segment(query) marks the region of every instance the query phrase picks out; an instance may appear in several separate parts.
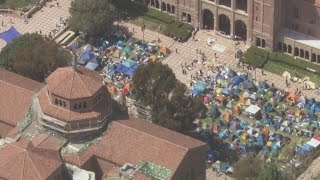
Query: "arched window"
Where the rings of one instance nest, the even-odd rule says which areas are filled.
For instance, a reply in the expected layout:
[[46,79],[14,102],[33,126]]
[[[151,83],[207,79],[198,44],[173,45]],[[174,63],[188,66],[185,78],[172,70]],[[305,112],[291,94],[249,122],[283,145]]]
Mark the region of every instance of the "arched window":
[[87,108],[87,103],[85,102],[83,102],[83,108]]
[[261,47],[264,48],[265,48],[266,44],[265,39],[262,39],[261,43]]
[[62,106],[62,102],[63,101],[59,100],[59,106]]

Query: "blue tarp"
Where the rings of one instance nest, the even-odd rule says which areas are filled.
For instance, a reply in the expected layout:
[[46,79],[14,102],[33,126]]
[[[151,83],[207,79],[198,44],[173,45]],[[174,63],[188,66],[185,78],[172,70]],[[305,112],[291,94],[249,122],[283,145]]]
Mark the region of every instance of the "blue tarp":
[[234,77],[232,81],[232,85],[235,86],[240,85],[244,80],[241,76],[238,76]]
[[85,67],[91,70],[95,70],[98,66],[98,64],[90,62],[89,61]]
[[139,66],[140,65],[136,64],[132,66],[130,67],[132,68],[129,68],[122,64],[118,64],[115,70],[115,72],[122,73],[130,77],[132,77],[133,76],[135,71]]
[[221,114],[217,107],[216,106],[212,108],[212,109],[208,114],[210,117],[215,118],[219,117]]
[[203,92],[201,90],[197,89],[193,89],[192,92],[193,95],[199,95]]
[[4,40],[5,42],[9,44],[13,42],[13,40],[21,36],[21,34],[13,27],[12,26],[9,30],[4,32],[0,33],[0,39]]
[[264,90],[269,88],[269,85],[266,83],[262,83],[259,87],[259,88]]
[[314,147],[308,144],[304,144],[302,147],[303,150],[309,152],[315,149]]
[[80,58],[86,61],[88,61],[96,57],[95,56],[93,53],[88,52],[86,53],[81,54]]
[[320,112],[320,104],[318,104],[314,103],[310,108],[309,112],[310,114],[314,114]]
[[133,68],[133,65],[134,67],[137,63],[135,61],[128,59],[124,61],[123,60],[122,65],[123,65],[127,67],[128,68]]
[[206,89],[208,85],[207,83],[203,82],[197,82],[196,87],[195,85],[195,89],[198,89],[202,91]]
[[127,46],[127,47],[124,48],[124,51],[127,53],[131,53],[132,51],[132,49],[131,48]]
[[238,76],[237,75],[237,73],[235,71],[231,70],[228,72],[228,76],[231,78]]
[[232,94],[232,91],[230,89],[226,88],[224,88],[222,92],[224,94],[228,96]]
[[124,44],[124,42],[120,40],[120,41],[117,42],[117,46],[123,46]]

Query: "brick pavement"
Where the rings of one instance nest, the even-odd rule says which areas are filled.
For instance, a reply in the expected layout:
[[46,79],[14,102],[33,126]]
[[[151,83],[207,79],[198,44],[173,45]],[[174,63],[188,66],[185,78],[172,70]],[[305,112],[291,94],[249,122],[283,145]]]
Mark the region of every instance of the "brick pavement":
[[[70,3],[71,5],[71,0],[56,0],[51,2],[47,2],[45,6],[39,11],[37,12],[29,19],[27,24],[25,23],[23,18],[19,17],[15,17],[5,16],[5,14],[2,14],[0,18],[4,22],[4,26],[0,28],[0,32],[3,32],[7,30],[12,26],[13,26],[22,34],[35,32],[39,32],[41,30],[42,34],[47,35],[48,35],[50,31],[56,28],[56,25],[59,21],[61,16],[63,20],[64,20],[70,16],[69,9]],[[6,44],[3,40],[0,40],[0,49],[2,49]],[[59,7],[55,7],[57,2],[59,2]],[[11,17],[12,18],[13,24],[9,22]]]
[[[185,63],[190,64],[195,59],[200,59],[196,53],[196,49],[201,49],[201,51],[205,53],[207,61],[211,62],[222,64],[226,63],[227,64],[236,71],[244,72],[247,71],[237,67],[238,60],[235,59],[234,55],[237,48],[243,49],[248,48],[241,42],[240,46],[235,46],[233,41],[228,40],[218,36],[211,32],[204,31],[200,30],[195,37],[198,41],[192,41],[191,38],[188,42],[182,43],[176,42],[175,43],[173,39],[161,34],[146,29],[144,35],[145,41],[155,41],[159,37],[161,41],[159,45],[168,47],[172,52],[163,62],[173,69],[176,75],[177,79],[184,83],[188,85],[191,81],[191,74],[195,76],[195,72],[201,69],[206,73],[207,68],[200,64],[195,64],[195,68],[187,73],[187,75],[182,75],[181,62],[184,66]],[[316,95],[316,90],[303,90],[302,84],[290,82],[290,86],[287,88],[285,84],[285,78],[276,74],[264,71],[265,76],[261,74],[261,69],[256,69],[256,79],[260,81],[265,81],[269,83],[274,83],[275,86],[280,89],[285,89],[289,91],[295,91],[298,87],[308,98],[314,98],[320,101],[320,96]],[[222,53],[212,50],[212,48],[207,46],[206,41],[208,37],[212,37],[216,39],[218,44],[222,45],[227,47],[225,51]],[[134,38],[142,39],[142,32],[140,27],[129,23],[120,23],[120,25],[127,27],[130,32],[132,32],[132,28],[135,28]],[[254,77],[254,71],[249,71],[250,74]],[[175,49],[177,49],[179,53],[175,53]],[[214,58],[215,53],[218,58]]]

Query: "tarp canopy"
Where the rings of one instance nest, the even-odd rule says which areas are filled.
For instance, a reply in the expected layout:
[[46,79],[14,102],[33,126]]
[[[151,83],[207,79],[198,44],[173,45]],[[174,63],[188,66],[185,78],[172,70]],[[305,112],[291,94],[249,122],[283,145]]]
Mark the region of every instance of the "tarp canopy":
[[82,52],[85,53],[91,52],[93,50],[93,46],[89,44],[87,44],[82,48]]
[[193,89],[192,92],[193,95],[199,95],[203,92],[201,90],[197,89]]
[[81,54],[80,58],[86,61],[88,61],[96,57],[95,56],[93,53],[87,52],[82,54]]
[[133,65],[131,68],[129,68],[122,64],[117,64],[117,66],[115,70],[115,72],[122,73],[130,77],[132,77],[133,76],[135,71],[139,66],[138,64]]
[[170,52],[169,48],[165,47],[162,47],[160,50],[160,51],[163,55],[167,56]]
[[235,79],[232,80],[232,85],[235,86],[240,85],[244,80],[241,76],[237,76],[233,78]]
[[221,114],[217,107],[216,106],[212,108],[212,110],[208,113],[210,117],[214,118],[218,118]]
[[0,33],[0,39],[4,40],[5,42],[9,44],[13,42],[13,40],[21,36],[21,34],[13,27],[12,26],[9,30],[4,32]]
[[132,68],[133,66],[137,64],[135,61],[128,59],[122,62],[122,64],[128,68]]
[[291,101],[296,104],[297,103],[299,102],[299,96],[298,96],[294,93],[290,93],[286,98],[287,101]]
[[131,47],[128,46],[124,48],[124,51],[127,53],[131,53],[132,51]]
[[117,46],[123,46],[124,44],[124,42],[120,40],[120,41],[117,42]]
[[85,67],[88,69],[93,70],[95,70],[98,66],[98,64],[90,62],[89,61]]
[[202,91],[206,89],[208,85],[207,83],[198,81],[195,87],[195,89],[198,89]]
[[306,143],[307,144],[315,148],[316,148],[320,145],[320,141],[316,139],[312,138],[311,140]]
[[247,112],[253,114],[255,114],[260,111],[260,107],[259,107],[255,105],[250,105],[249,107],[244,110]]
[[309,112],[310,114],[314,114],[320,112],[320,104],[318,104],[314,103],[310,108]]

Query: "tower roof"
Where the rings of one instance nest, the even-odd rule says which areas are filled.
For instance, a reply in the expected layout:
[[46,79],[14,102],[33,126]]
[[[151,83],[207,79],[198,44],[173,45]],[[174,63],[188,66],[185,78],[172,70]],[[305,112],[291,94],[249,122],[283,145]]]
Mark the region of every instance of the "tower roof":
[[73,99],[89,97],[93,96],[103,85],[102,81],[98,72],[87,69],[83,67],[79,66],[75,70],[70,67],[59,68],[55,71],[48,77],[46,81],[48,86],[48,90],[52,93],[63,98],[69,99]]

